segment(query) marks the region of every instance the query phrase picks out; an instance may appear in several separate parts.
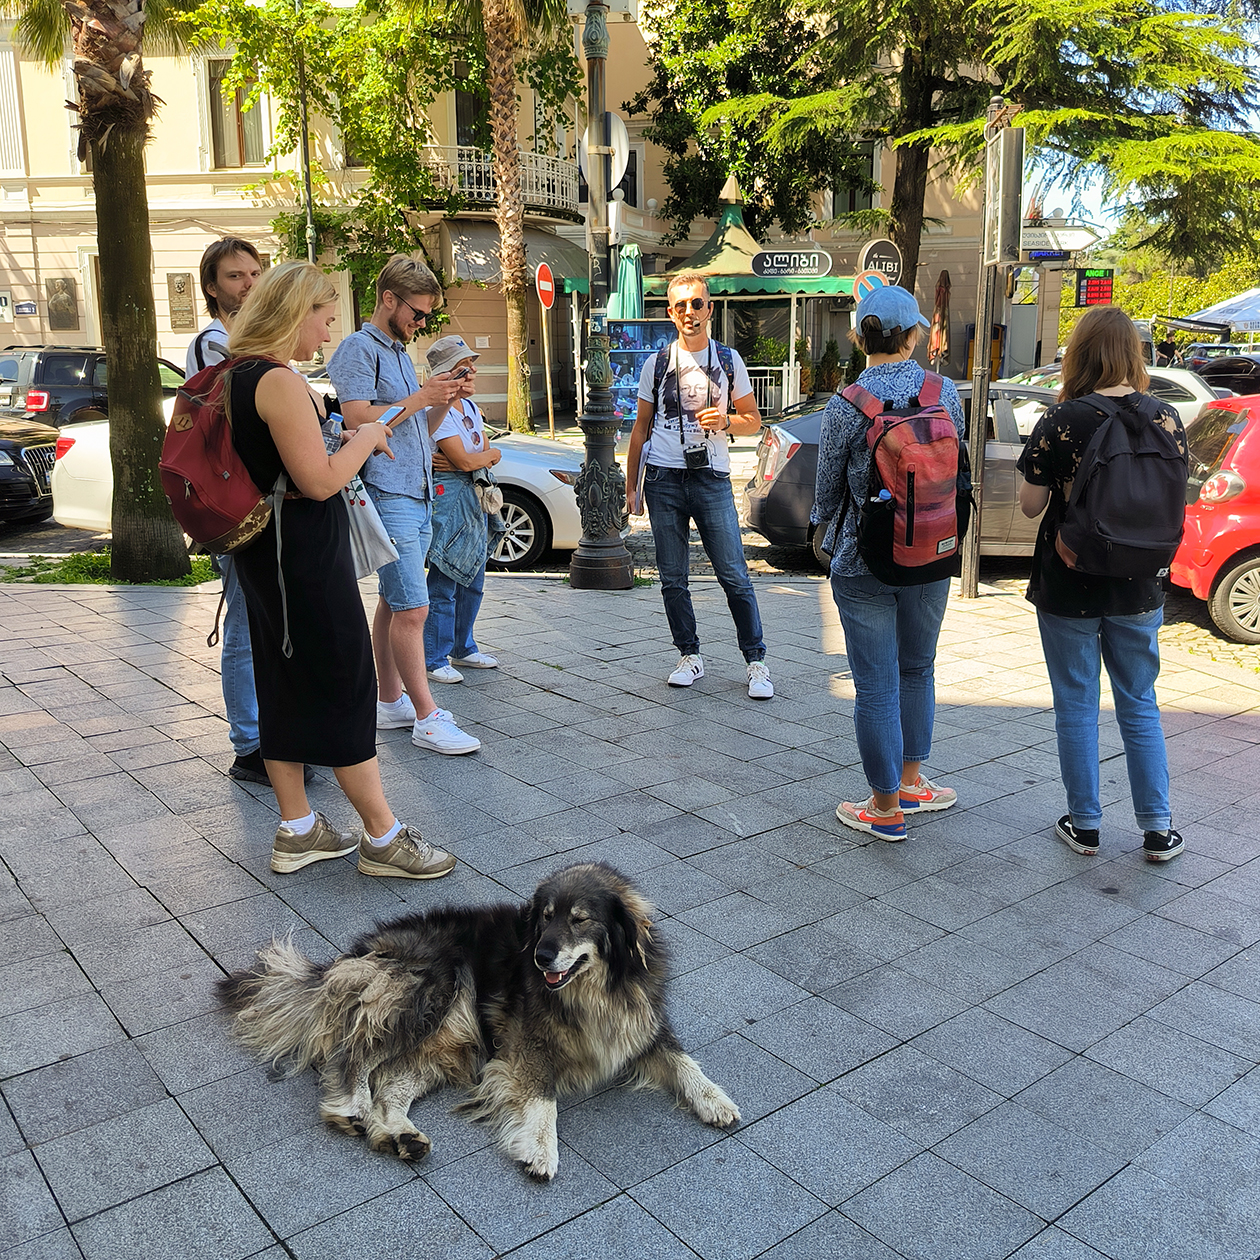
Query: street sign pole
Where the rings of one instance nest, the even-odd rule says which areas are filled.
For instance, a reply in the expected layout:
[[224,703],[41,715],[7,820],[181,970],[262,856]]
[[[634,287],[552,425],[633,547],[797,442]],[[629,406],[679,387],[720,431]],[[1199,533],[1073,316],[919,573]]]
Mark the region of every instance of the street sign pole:
[[551,372],[549,321],[550,312],[555,300],[555,283],[552,271],[547,262],[540,262],[536,268],[535,283],[540,305],[543,343],[549,427],[549,437],[555,439],[555,421]]

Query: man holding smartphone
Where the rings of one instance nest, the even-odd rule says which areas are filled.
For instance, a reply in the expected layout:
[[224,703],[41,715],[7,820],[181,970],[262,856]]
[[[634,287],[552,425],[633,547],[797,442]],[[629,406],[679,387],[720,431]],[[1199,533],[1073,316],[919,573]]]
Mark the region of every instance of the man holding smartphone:
[[669,312],[679,338],[646,359],[639,382],[637,416],[630,438],[628,457],[628,506],[633,515],[649,512],[666,615],[680,660],[668,679],[670,686],[689,687],[705,673],[688,581],[691,520],[695,522],[705,551],[724,590],[746,664],[749,697],[766,700],[773,696],[759,611],[745,561],[739,523],[730,483],[729,437],[758,434],[762,423],[746,368],[737,352],[709,338],[708,325],[712,310],[707,278],[695,272],[675,276],[668,285]]
[[462,387],[447,374],[435,374],[421,387],[405,347],[424,327],[443,291],[426,264],[399,254],[388,261],[376,280],[377,301],[371,319],[338,346],[327,366],[348,430],[379,419],[397,404],[404,408],[390,423],[393,460],[371,457],[361,474],[400,558],[379,570],[379,597],[371,634],[378,678],[377,726],[381,730],[411,726],[413,745],[447,755],[463,755],[479,750],[481,741],[458,728],[450,713],[434,704],[426,673],[424,629],[430,603],[425,568],[432,532],[433,487],[432,436]]

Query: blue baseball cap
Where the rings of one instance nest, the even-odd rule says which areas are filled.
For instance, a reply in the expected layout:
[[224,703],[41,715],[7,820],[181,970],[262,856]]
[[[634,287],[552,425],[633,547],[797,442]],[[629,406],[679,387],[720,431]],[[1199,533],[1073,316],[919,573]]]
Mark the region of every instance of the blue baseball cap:
[[884,285],[874,288],[857,306],[855,316],[856,327],[860,329],[862,323],[868,316],[878,317],[883,332],[888,333],[921,325],[929,328],[929,322],[923,315],[912,293],[901,287]]

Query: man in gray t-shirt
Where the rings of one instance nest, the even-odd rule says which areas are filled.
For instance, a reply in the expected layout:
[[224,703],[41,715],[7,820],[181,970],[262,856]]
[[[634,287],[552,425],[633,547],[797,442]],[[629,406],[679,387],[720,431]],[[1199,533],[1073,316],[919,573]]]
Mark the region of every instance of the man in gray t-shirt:
[[381,730],[412,726],[412,744],[448,755],[476,752],[481,741],[459,729],[448,712],[435,705],[428,683],[423,636],[429,603],[425,567],[432,530],[432,434],[464,387],[448,374],[434,375],[421,387],[405,346],[423,327],[443,292],[429,267],[408,257],[395,255],[377,277],[377,302],[370,320],[341,343],[328,363],[328,374],[336,390],[347,429],[378,419],[387,408],[400,404],[404,410],[391,424],[390,453],[371,456],[361,474],[400,559],[379,569],[379,601],[373,621],[373,645],[378,677],[377,725]]

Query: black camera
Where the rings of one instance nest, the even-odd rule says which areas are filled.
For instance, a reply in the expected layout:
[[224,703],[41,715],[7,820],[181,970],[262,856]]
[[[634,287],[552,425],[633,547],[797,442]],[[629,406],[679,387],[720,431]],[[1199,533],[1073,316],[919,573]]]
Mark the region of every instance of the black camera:
[[709,453],[707,445],[692,447],[684,448],[685,465],[688,470],[696,470],[709,468]]

